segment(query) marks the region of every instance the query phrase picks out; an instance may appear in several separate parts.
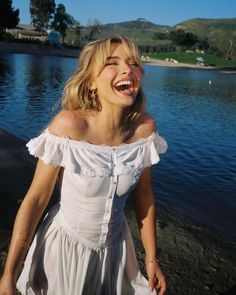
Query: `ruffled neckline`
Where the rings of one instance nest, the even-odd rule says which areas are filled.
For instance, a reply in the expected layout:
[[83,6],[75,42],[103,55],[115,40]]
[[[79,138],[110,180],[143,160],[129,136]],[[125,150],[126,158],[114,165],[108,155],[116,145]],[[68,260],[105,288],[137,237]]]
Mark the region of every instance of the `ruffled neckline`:
[[127,143],[123,143],[119,145],[115,145],[113,146],[105,144],[97,144],[91,143],[85,140],[79,140],[71,139],[70,137],[66,136],[60,136],[53,134],[47,127],[44,132],[46,136],[52,139],[52,140],[57,142],[60,143],[66,142],[76,146],[85,147],[98,150],[105,150],[109,151],[113,150],[117,150],[133,148],[142,145],[147,144],[153,141],[154,141],[158,134],[158,133],[153,132],[152,134],[145,138],[141,138],[135,141],[136,142]]
[[40,159],[46,164],[63,167],[73,172],[92,177],[99,176],[112,175],[113,171],[113,165],[111,159],[111,155],[114,155],[117,161],[116,170],[117,175],[134,173],[159,162],[159,154],[165,152],[167,148],[167,142],[157,133],[153,133],[146,138],[142,138],[132,143],[124,143],[118,146],[100,145],[93,144],[86,141],[75,140],[68,137],[60,137],[50,132],[49,129],[45,129],[39,136],[32,139],[27,143],[28,150],[31,154]]

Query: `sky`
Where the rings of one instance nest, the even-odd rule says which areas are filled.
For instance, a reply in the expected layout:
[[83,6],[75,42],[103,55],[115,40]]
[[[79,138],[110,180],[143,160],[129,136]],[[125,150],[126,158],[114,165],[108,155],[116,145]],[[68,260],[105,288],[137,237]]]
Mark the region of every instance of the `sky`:
[[[236,0],[146,0],[142,1],[136,0],[117,0],[119,1],[109,0],[54,0],[57,5],[61,3],[66,7],[66,11],[83,25],[87,25],[91,21],[95,19],[99,20],[103,24],[110,23],[114,23],[132,20],[139,18],[144,18],[156,24],[173,26],[183,21],[195,18],[236,18]],[[29,24],[31,21],[29,10],[30,0],[12,0],[14,9],[19,8],[20,12],[20,23],[25,24]]]

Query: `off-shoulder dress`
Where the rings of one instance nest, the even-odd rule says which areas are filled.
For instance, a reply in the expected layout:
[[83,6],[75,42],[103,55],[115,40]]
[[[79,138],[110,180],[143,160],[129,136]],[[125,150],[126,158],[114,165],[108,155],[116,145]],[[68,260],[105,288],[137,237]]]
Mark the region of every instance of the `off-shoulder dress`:
[[23,269],[17,283],[18,290],[24,295],[134,295],[157,294],[148,290],[148,283],[145,277],[140,273],[136,258],[133,242],[123,211],[129,194],[136,185],[143,169],[159,162],[159,154],[165,152],[167,148],[166,141],[155,132],[148,137],[129,144],[123,144],[118,146],[96,145],[83,141],[78,141],[65,137],[56,136],[47,129],[43,133],[29,141],[27,145],[30,153],[41,160],[46,164],[62,167],[60,198],[59,202],[51,208],[40,225],[36,233],[27,255]]

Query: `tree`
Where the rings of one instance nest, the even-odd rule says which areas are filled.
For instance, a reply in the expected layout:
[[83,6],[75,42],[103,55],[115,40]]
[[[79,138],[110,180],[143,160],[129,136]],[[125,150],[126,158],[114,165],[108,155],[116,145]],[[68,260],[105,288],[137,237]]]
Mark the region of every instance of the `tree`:
[[83,27],[80,25],[79,21],[75,20],[72,26],[69,26],[66,32],[65,43],[74,46],[79,47],[83,46],[81,44],[81,31]]
[[178,46],[185,46],[190,47],[196,44],[199,40],[198,36],[190,32],[185,33],[183,30],[177,30],[175,31],[171,31],[170,36],[170,40],[171,38],[172,42]]
[[61,34],[63,42],[64,44],[64,40],[66,35],[66,31],[69,25],[70,25],[74,24],[74,20],[73,17],[66,13],[66,9],[64,5],[62,4],[58,4],[54,17],[54,18],[51,25],[52,25],[53,28]]
[[19,22],[19,9],[17,9],[15,10],[12,6],[12,0],[0,0],[0,31],[2,31],[7,28],[14,28]]
[[231,59],[231,57],[233,52],[232,48],[233,46],[233,42],[229,37],[229,46],[225,54],[224,58],[227,60]]
[[204,50],[208,50],[210,46],[207,38],[203,39],[200,39],[198,45],[199,49]]
[[41,31],[45,31],[47,29],[49,22],[53,15],[55,10],[55,1],[53,0],[31,0],[30,3],[30,11],[33,25],[38,29]]
[[174,31],[171,31],[170,34],[170,38],[174,44],[176,44],[178,46],[182,46],[184,42],[185,36],[185,32],[182,30],[178,30]]
[[190,32],[187,32],[184,39],[184,44],[182,45],[189,46],[190,46],[190,47],[196,44],[199,40],[198,36]]
[[94,40],[94,36],[99,33],[100,33],[101,29],[101,24],[99,20],[95,18],[93,21],[89,20],[89,25],[88,23],[89,29],[89,33],[87,37],[87,40],[90,41]]

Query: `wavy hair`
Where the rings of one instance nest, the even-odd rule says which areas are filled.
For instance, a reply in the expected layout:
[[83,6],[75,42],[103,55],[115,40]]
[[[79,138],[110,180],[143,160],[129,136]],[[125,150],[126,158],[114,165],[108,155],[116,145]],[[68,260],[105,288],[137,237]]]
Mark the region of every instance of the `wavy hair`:
[[[95,61],[98,66],[100,74],[105,66],[107,58],[110,54],[111,44],[122,44],[129,57],[136,62],[143,75],[144,71],[140,55],[137,47],[133,41],[126,37],[122,36],[115,36],[94,41],[86,45],[83,49],[80,55],[78,67],[75,74],[68,80],[65,86],[62,99],[62,105],[63,109],[71,110],[75,110],[79,109],[84,110],[90,110],[101,111],[101,104],[97,95],[91,95],[91,91],[90,89],[93,78]],[[142,88],[140,88],[134,104],[131,108],[128,117],[129,119],[133,119],[144,111],[145,105],[145,97]]]

